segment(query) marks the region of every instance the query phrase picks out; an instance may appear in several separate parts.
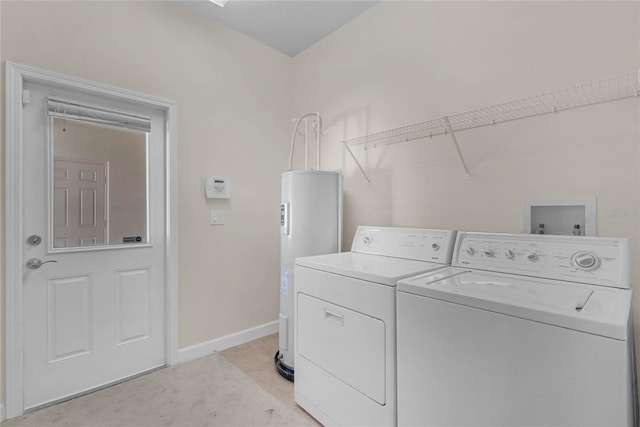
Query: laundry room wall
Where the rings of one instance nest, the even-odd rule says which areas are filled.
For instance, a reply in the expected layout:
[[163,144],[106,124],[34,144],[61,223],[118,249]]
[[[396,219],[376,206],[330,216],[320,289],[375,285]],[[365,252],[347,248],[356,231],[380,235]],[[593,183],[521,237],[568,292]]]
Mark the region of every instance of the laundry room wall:
[[[1,60],[20,63],[174,100],[178,109],[179,287],[179,347],[183,348],[274,321],[278,317],[279,237],[278,210],[281,172],[287,167],[290,137],[291,61],[289,57],[232,30],[205,19],[171,2],[47,2],[1,1]],[[204,196],[205,176],[231,177],[234,191],[230,200],[207,200]],[[226,225],[209,226],[210,209],[225,209]],[[0,188],[4,188],[3,173],[0,177]]]
[[373,181],[368,185],[341,144],[342,140],[553,91],[637,70],[640,65],[640,15],[638,2],[382,2],[294,58],[294,115],[313,110],[323,114],[323,168],[342,168],[345,176],[344,247],[348,248],[357,225],[408,226],[511,233],[522,233],[524,198],[597,198],[597,231],[600,236],[628,237],[631,241],[632,281],[635,293],[636,330],[640,330],[640,255],[638,238],[640,229],[640,110],[637,98],[461,132],[456,135],[472,176],[467,179],[448,135],[365,150],[359,147],[353,149]]

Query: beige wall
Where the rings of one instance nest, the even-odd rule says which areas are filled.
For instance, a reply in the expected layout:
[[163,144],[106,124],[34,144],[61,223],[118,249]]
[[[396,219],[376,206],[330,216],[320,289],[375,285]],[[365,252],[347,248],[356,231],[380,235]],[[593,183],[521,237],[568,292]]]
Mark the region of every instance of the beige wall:
[[[191,12],[168,2],[22,2],[1,1],[2,59],[21,63],[174,100],[178,107],[179,297],[179,344],[181,348],[276,320],[278,311],[279,232],[278,219],[280,174],[287,166],[290,131],[291,79],[291,58],[230,29],[202,19]],[[230,201],[204,199],[204,178],[209,175],[231,177],[234,193]],[[209,211],[213,208],[226,210],[226,226],[209,226]]]
[[373,180],[369,186],[339,144],[341,140],[534,95],[636,70],[640,67],[639,2],[383,2],[294,58],[294,115],[310,110],[323,112],[325,127],[324,167],[345,169],[345,246],[349,243],[358,224],[428,227],[518,233],[522,230],[522,203],[524,198],[597,198],[597,226],[599,235],[629,237],[632,245],[632,277],[635,294],[636,330],[640,330],[640,294],[639,233],[640,229],[639,106],[637,98],[459,133],[458,139],[472,176],[467,181],[448,136],[356,152]]

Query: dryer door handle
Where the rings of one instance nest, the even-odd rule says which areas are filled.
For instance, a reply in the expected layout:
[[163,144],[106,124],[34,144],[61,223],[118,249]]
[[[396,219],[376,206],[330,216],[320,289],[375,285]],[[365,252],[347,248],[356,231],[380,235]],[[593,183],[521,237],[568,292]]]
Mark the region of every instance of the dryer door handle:
[[325,309],[325,318],[326,320],[344,327],[344,315],[340,314],[330,311],[327,309]]

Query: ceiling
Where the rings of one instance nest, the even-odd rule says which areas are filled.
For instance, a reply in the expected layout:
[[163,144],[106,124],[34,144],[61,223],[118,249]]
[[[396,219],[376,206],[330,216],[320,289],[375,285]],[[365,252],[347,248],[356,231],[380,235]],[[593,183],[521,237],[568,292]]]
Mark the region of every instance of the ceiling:
[[207,0],[197,1],[176,1],[182,6],[206,18],[217,21],[288,55],[293,57],[377,3],[379,1],[351,0],[231,0],[222,8]]

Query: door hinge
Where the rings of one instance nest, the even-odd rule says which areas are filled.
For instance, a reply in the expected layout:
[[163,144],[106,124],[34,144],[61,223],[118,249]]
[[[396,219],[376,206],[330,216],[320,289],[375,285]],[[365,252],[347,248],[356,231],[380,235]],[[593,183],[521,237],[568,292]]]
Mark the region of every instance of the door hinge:
[[30,91],[28,90],[23,90],[22,93],[22,102],[23,106],[28,104],[31,102],[30,95]]

